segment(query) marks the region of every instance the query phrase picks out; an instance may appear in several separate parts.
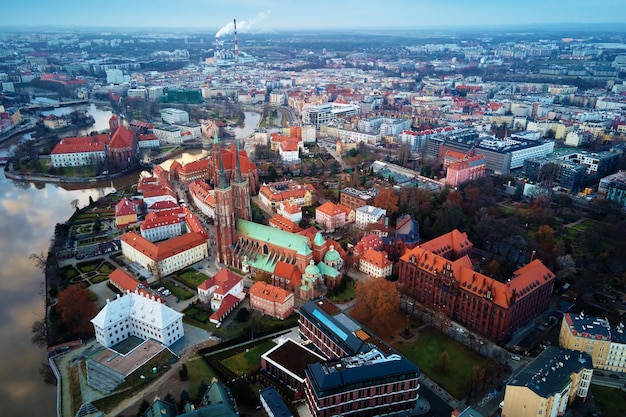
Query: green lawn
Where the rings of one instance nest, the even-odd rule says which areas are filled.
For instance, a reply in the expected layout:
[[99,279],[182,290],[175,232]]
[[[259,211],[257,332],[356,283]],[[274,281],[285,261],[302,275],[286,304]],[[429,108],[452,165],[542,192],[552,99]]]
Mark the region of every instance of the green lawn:
[[100,264],[102,260],[97,260],[95,261],[91,261],[78,263],[77,266],[80,271],[80,272],[85,273],[93,271],[95,271]]
[[227,368],[239,376],[244,375],[260,366],[261,360],[261,355],[276,345],[275,343],[270,340],[266,340],[260,344],[241,352],[222,361],[222,364]]
[[[466,382],[472,379],[472,367],[489,362],[486,359],[430,326],[419,333],[418,341],[410,343],[400,342],[393,346],[412,362],[419,367],[421,371],[459,400],[463,399],[467,394]],[[443,351],[448,351],[449,360],[448,365],[450,371],[443,373],[437,368],[437,364]]]
[[354,299],[355,295],[355,285],[354,281],[349,281],[346,285],[344,289],[340,293],[330,295],[330,300],[336,303],[339,302],[345,302]]
[[602,417],[620,417],[624,415],[624,411],[626,408],[626,393],[620,389],[607,387],[596,385],[592,385],[591,388],[593,395],[602,412]]
[[100,267],[99,269],[98,269],[101,274],[109,274],[114,271],[115,267],[110,263],[108,262],[104,262]]
[[202,358],[198,355],[194,353],[186,364],[188,370],[189,386],[188,392],[193,396],[197,393],[199,387],[202,381],[203,381],[210,386],[212,379],[216,376],[214,372]]
[[173,296],[180,299],[181,300],[186,300],[192,298],[195,294],[180,286],[173,284],[170,282],[164,282],[163,286],[170,290]]
[[208,279],[207,275],[192,268],[188,268],[182,272],[171,276],[175,279],[191,288],[196,288],[203,282]]

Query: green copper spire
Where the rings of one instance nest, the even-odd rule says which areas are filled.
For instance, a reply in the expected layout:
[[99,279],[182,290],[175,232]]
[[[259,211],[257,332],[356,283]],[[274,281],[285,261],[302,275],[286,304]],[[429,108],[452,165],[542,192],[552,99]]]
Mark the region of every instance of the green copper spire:
[[218,131],[218,127],[215,121],[214,122],[214,127],[213,140],[213,144],[215,145],[219,144]]

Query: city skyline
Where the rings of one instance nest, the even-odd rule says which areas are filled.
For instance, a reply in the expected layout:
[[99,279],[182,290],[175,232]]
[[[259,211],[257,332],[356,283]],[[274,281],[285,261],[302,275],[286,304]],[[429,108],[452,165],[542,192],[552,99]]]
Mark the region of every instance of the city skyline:
[[[92,3],[76,0],[64,0],[62,12],[54,3],[35,0],[27,3],[14,3],[2,10],[6,28],[28,28],[44,26],[111,28],[179,28],[217,30],[231,23],[233,18],[237,18],[239,31],[255,33],[263,32],[320,29],[345,29],[426,28],[531,25],[595,24],[608,23],[626,24],[626,15],[622,13],[610,13],[624,5],[618,0],[602,0],[591,2],[582,0],[552,1],[529,0],[524,2],[504,2],[492,0],[471,3],[461,0],[447,0],[435,3],[423,1],[397,0],[380,7],[380,2],[371,0],[332,2],[328,0],[318,0],[314,5],[314,11],[310,3],[283,3],[277,0],[236,0],[225,2],[218,2],[210,0],[180,0],[173,9],[172,2],[161,0],[135,0],[131,2],[112,0],[101,10],[95,11]],[[319,12],[319,19],[310,19],[311,11]],[[206,8],[206,14],[197,12]]]

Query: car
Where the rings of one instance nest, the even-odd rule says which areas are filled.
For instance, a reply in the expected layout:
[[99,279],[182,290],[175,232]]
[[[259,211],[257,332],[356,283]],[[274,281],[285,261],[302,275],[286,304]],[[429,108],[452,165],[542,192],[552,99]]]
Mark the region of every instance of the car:
[[171,291],[167,289],[166,288],[163,292],[164,297],[165,296],[167,296],[171,295]]
[[604,376],[604,373],[600,372],[602,371],[594,370],[593,373],[593,375],[600,376]]
[[157,291],[161,293],[165,290],[165,287],[161,286],[162,287],[159,287]]
[[222,324],[223,323],[219,322],[216,324],[216,328],[220,328]]
[[521,357],[517,355],[513,355],[512,354],[511,359],[517,361],[521,361]]
[[615,374],[609,374],[609,377],[615,379],[619,379],[619,376]]

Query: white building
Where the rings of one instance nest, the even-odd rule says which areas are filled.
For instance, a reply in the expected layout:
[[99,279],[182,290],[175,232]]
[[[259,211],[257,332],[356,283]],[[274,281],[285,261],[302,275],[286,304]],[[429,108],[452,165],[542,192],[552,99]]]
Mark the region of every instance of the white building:
[[183,141],[181,128],[171,125],[161,124],[153,126],[153,132],[156,137],[162,142],[172,144],[181,144]]
[[229,295],[233,296],[241,300],[245,299],[245,294],[243,291],[243,278],[229,270],[222,267],[213,277],[209,278],[197,287],[199,300],[204,303],[211,303],[211,308],[215,311],[219,309],[223,300]]
[[276,213],[283,217],[297,224],[302,220],[302,209],[298,204],[294,203],[289,200],[285,200],[280,203]]
[[179,236],[183,233],[184,223],[177,214],[162,214],[160,215],[154,212],[146,214],[145,220],[141,223],[140,228],[141,236],[150,241],[155,242]]
[[374,145],[381,143],[381,137],[380,133],[369,133],[345,129],[336,128],[338,129],[329,128],[327,133],[331,136],[334,136],[341,140],[345,142],[353,142],[358,144],[362,142],[367,144]]
[[147,89],[143,88],[130,88],[127,90],[127,94],[128,98],[132,99],[134,98],[144,100],[147,98]]
[[380,220],[386,216],[386,210],[384,209],[369,205],[365,205],[356,209],[356,219],[355,223],[358,228],[363,230],[370,224],[376,223]]
[[411,149],[417,151],[421,150],[425,146],[427,142],[428,138],[427,136],[413,131],[407,130],[403,130],[399,135],[399,143],[404,144],[408,144]]
[[386,278],[392,274],[393,263],[388,258],[388,254],[384,251],[380,252],[373,249],[367,249],[359,259],[359,271],[372,277],[379,278]]
[[198,233],[193,232],[184,234],[158,243],[153,243],[136,233],[128,232],[121,236],[122,255],[130,262],[136,262],[147,270],[154,273],[158,271],[161,276],[165,276],[177,271],[202,260],[208,256],[208,248],[206,240]]
[[299,147],[297,144],[289,142],[282,142],[279,146],[279,152],[282,162],[286,164],[300,163],[299,152]]
[[161,117],[163,121],[169,124],[174,124],[189,123],[189,116],[188,112],[181,110],[173,108],[167,108],[161,110]]
[[160,98],[164,96],[164,87],[162,86],[151,86],[147,88],[147,95],[149,100],[152,101],[156,101],[160,100]]
[[181,338],[184,334],[182,319],[184,315],[172,309],[163,304],[157,299],[139,294],[129,292],[124,295],[113,300],[107,300],[107,304],[103,308],[91,321],[94,327],[96,339],[101,345],[108,348],[126,339],[130,336],[135,336],[144,339],[153,339],[169,346]]
[[303,142],[306,143],[315,143],[316,141],[316,130],[314,126],[306,125],[308,126],[302,126],[301,129],[301,137]]
[[188,123],[176,124],[174,126],[179,128],[181,132],[181,136],[185,136],[187,132],[192,139],[200,139],[202,135],[202,131],[200,123],[190,122],[186,122]]
[[271,92],[270,95],[270,103],[271,105],[280,106],[286,103],[286,95],[282,92]]
[[350,117],[358,114],[361,107],[350,104],[330,103],[324,103],[326,104],[314,105],[306,105],[302,110],[302,119],[304,124],[311,124],[317,129],[319,129],[321,125],[337,119]]

